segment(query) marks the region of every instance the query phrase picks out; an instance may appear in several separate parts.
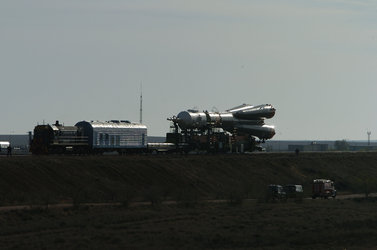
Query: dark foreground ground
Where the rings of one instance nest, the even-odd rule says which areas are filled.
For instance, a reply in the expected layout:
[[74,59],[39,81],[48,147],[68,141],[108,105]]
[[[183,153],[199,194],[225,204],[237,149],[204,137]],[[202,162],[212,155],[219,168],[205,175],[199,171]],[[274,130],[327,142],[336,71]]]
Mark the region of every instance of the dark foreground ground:
[[[266,185],[271,183],[286,184],[291,183],[304,185],[306,198],[310,197],[310,184],[313,178],[327,178],[335,180],[338,194],[367,193],[377,191],[377,153],[343,153],[309,154],[290,154],[215,155],[169,156],[150,156],[58,157],[24,157],[0,158],[0,249],[291,249],[377,249],[377,200],[373,198],[338,199],[332,200],[308,199],[266,203],[264,197]],[[8,206],[25,205],[26,209],[12,209]],[[92,206],[87,203],[99,203],[108,205]]]
[[81,206],[77,208],[51,209],[37,209],[0,212],[0,249],[375,249],[377,245],[377,200],[305,200],[301,202],[267,203],[249,200],[241,204],[217,203],[205,203],[199,202],[190,206],[174,205],[145,206],[126,208],[121,206],[107,207],[99,207]]

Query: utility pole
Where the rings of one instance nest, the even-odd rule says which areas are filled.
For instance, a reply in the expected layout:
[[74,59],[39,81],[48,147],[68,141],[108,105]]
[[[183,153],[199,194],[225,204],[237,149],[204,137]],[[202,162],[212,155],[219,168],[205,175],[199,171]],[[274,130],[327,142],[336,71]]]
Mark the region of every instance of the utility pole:
[[371,131],[367,131],[368,139],[368,150],[370,146],[370,139]]

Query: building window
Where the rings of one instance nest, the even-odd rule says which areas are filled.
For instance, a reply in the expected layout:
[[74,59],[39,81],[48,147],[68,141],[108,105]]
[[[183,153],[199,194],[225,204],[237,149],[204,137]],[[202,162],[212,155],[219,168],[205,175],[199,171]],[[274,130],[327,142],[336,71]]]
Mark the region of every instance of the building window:
[[101,133],[99,133],[99,144],[102,145],[103,145],[103,134]]
[[105,145],[109,145],[109,134],[105,134]]

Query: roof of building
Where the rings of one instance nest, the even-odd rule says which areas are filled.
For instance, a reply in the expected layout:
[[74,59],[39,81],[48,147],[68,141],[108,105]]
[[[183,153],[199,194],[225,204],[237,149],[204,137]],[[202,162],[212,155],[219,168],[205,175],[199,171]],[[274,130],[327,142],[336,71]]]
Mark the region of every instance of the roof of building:
[[79,122],[75,125],[77,125],[80,123],[85,123],[89,124],[94,128],[136,128],[147,129],[147,126],[143,124],[136,123],[132,123],[128,121],[124,120],[112,120],[110,121],[85,121]]

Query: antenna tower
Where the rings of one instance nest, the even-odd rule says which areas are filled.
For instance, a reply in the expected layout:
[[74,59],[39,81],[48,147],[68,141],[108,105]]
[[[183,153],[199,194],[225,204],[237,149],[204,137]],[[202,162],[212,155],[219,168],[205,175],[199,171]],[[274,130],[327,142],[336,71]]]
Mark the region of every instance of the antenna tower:
[[142,82],[140,85],[140,116],[139,123],[142,124]]

